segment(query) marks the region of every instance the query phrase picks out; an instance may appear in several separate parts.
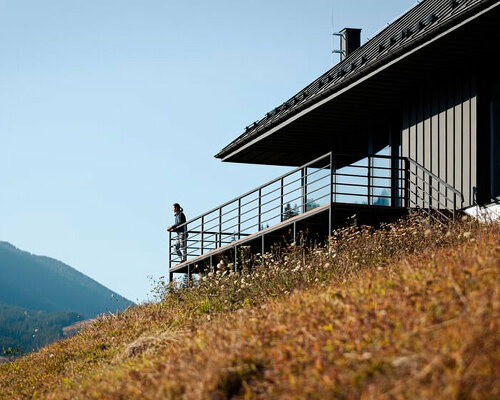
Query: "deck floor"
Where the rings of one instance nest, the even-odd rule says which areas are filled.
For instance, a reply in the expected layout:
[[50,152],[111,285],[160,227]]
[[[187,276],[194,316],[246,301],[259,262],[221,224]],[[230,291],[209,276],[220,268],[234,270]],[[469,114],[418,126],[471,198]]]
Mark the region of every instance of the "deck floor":
[[[170,274],[177,273],[202,272],[214,264],[214,260],[225,256],[229,253],[234,253],[235,248],[247,245],[260,250],[265,237],[266,248],[282,239],[286,233],[294,228],[295,233],[306,230],[324,239],[328,236],[329,216],[329,205],[326,204],[286,220],[282,222],[220,247],[207,252],[170,268]],[[361,224],[376,225],[383,221],[394,220],[406,214],[407,208],[345,203],[332,203],[333,222],[333,228],[345,225],[351,221],[350,217],[356,214],[356,220]]]

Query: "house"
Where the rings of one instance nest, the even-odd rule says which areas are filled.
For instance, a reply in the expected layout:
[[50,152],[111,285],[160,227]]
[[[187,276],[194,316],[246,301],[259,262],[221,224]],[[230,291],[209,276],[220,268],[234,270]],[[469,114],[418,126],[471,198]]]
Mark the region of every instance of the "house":
[[342,55],[340,62],[290,98],[247,127],[243,133],[215,156],[225,162],[253,163],[296,167],[291,171],[186,223],[190,233],[188,262],[176,265],[175,252],[171,251],[170,273],[202,270],[211,266],[222,256],[237,262],[240,246],[255,252],[265,252],[270,245],[287,237],[295,241],[298,230],[306,230],[313,235],[325,235],[353,214],[369,223],[390,219],[416,208],[425,209],[430,215],[451,218],[459,211],[495,203],[500,199],[500,90],[499,69],[493,60],[499,52],[500,0],[423,0],[360,47],[360,29],[347,28],[341,31]]

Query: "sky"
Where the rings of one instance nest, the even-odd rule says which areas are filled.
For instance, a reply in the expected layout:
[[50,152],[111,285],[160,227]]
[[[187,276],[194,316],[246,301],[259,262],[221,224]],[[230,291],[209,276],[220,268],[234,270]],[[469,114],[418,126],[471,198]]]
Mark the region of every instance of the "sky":
[[[339,61],[332,53],[332,0],[305,1],[301,0],[189,0],[0,0],[0,239],[32,253],[57,258],[131,300],[142,303],[150,298],[151,283],[168,274],[168,234],[164,229],[173,223],[172,202],[182,204],[188,220],[287,171],[281,167],[223,163],[213,155],[242,133],[245,127],[284,101]],[[362,43],[417,2],[413,0],[333,0],[333,20],[335,32],[345,27],[362,28]]]

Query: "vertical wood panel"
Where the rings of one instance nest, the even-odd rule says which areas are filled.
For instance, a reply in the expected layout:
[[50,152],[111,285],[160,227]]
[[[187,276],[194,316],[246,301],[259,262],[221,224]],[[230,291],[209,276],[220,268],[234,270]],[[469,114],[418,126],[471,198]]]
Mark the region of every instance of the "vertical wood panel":
[[[432,170],[431,157],[432,148],[431,137],[431,94],[428,90],[424,95],[422,99],[423,113],[423,138],[424,144],[423,149],[423,163],[424,167],[431,171]],[[426,201],[431,201],[429,198],[432,192],[431,188],[429,185],[430,182],[424,174],[423,179],[423,185],[427,193],[426,195]]]
[[471,82],[471,92],[470,107],[471,111],[470,126],[470,146],[471,162],[470,160],[471,168],[471,200],[471,204],[474,204],[475,199],[473,195],[474,188],[477,186],[477,92],[476,81],[473,79]]
[[[461,81],[457,80],[455,84],[455,94],[454,117],[454,133],[455,147],[454,164],[455,180],[454,187],[463,193],[462,176],[463,166],[462,159],[463,161],[462,146],[462,125],[463,127],[462,118],[462,85]],[[460,199],[457,199],[457,204],[459,204]]]
[[[411,158],[458,190],[463,192],[464,199],[463,207],[471,205],[473,201],[473,189],[476,185],[477,139],[477,131],[476,126],[477,114],[476,109],[477,105],[475,81],[468,77],[462,77],[437,86],[430,86],[409,100],[403,112],[403,123],[401,133],[401,152],[402,156]],[[419,174],[419,180],[412,174],[412,191],[419,193],[411,195],[412,201],[416,202],[419,206],[424,205],[422,199],[423,175]],[[433,198],[439,197],[440,201],[433,199],[432,204],[436,207],[445,205],[445,190],[433,183]],[[447,206],[451,208],[453,196],[449,193]],[[415,182],[418,182],[419,190],[416,189]],[[456,206],[461,207],[459,198]],[[429,189],[426,182],[425,191]]]
[[[416,108],[415,104],[411,104],[409,111],[410,112],[409,119],[410,125],[409,134],[410,150],[409,157],[414,160],[417,160],[416,145],[417,147],[416,134],[417,125],[416,122]],[[413,192],[410,196],[414,202],[417,202],[417,198],[415,186],[414,185],[411,189],[412,193]],[[413,166],[409,167],[414,174],[410,174],[410,178],[413,183],[414,177],[416,173],[416,168]]]
[[[431,172],[438,176],[440,175],[439,154],[440,149],[439,144],[439,89],[433,88],[431,95],[431,110],[430,108],[431,121],[430,125],[431,129],[430,133],[431,137]],[[433,200],[433,207],[439,207],[439,195],[437,181],[433,186],[433,196],[436,200]]]
[[[424,139],[424,125],[423,94],[419,93],[417,100],[417,113],[416,117],[417,121],[416,134],[416,156],[417,161],[420,165],[424,165],[425,162],[424,157],[425,142]],[[424,178],[423,172],[419,169],[417,172],[418,174],[417,187],[422,189],[416,191],[418,197],[418,201],[419,206],[423,206],[423,201],[425,185],[423,180]]]
[[[439,90],[439,159],[439,176],[442,180],[447,181],[447,142],[446,119],[446,89],[442,86]],[[440,197],[440,201],[445,193],[444,188],[440,186],[439,189]]]
[[471,190],[470,167],[470,86],[468,81],[465,81],[463,85],[462,108],[462,163],[463,167],[462,170],[462,191],[464,198],[464,204],[471,204]]
[[447,149],[447,181],[450,185],[455,186],[454,173],[455,152],[454,147],[454,89],[452,84],[449,84],[447,90],[447,98],[446,121]]

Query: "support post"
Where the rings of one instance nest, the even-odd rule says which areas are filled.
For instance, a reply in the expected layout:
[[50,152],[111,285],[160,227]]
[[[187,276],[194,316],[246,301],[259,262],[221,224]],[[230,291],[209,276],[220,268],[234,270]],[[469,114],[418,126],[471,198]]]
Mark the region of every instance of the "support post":
[[236,271],[237,267],[237,246],[234,246],[234,271]]
[[169,269],[171,268],[172,264],[172,233],[173,232],[169,231]]
[[169,283],[172,283],[173,281],[173,277],[174,273],[173,272],[169,272]]
[[262,203],[261,194],[262,190],[263,189],[259,188],[258,193],[258,227],[257,231],[260,231],[261,229],[261,209]]
[[368,158],[368,177],[367,175],[368,181],[368,205],[372,205],[373,203],[373,162],[374,164],[373,156],[369,155]]
[[202,216],[201,219],[201,247],[200,254],[201,256],[204,252],[204,216]]
[[261,254],[262,256],[265,252],[265,236],[266,235],[262,234],[261,243]]
[[284,221],[284,182],[284,178],[281,178],[281,185],[280,190],[281,188],[280,197],[280,212],[281,218],[280,216],[280,221]]
[[410,208],[410,165],[409,160],[405,158],[404,162],[405,168],[404,167],[405,176],[404,183],[405,181],[404,198],[404,203],[406,208]]
[[241,198],[239,198],[238,201],[238,241],[241,237]]
[[222,208],[219,208],[219,238],[218,247],[221,247],[222,245]]
[[330,186],[329,213],[328,232],[328,236],[330,236],[332,232],[333,228],[333,204],[336,198],[335,193],[336,189],[335,188],[335,162],[333,152],[330,152]]
[[305,167],[301,169],[301,179],[302,199],[302,211],[304,214],[307,210],[307,167]]
[[188,264],[188,282],[191,282],[192,280],[192,273],[191,266],[192,265]]

